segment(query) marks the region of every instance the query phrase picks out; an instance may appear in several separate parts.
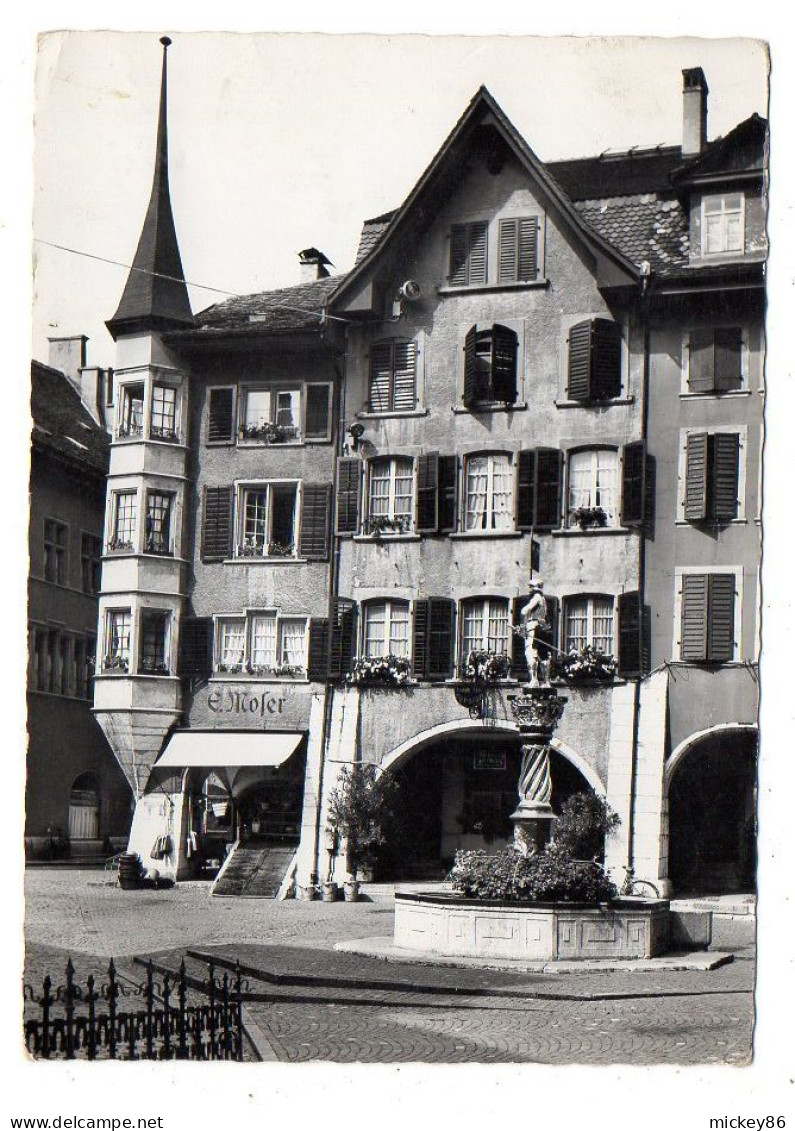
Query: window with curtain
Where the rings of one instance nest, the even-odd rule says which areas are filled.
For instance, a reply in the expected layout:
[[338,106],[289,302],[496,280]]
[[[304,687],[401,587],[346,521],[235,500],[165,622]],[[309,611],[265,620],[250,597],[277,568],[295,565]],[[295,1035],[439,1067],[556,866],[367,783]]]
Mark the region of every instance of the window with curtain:
[[364,627],[363,650],[366,658],[371,659],[392,655],[404,658],[409,658],[409,606],[407,602],[397,601],[369,602],[364,608]]
[[104,670],[115,670],[128,671],[129,667],[131,632],[131,609],[112,610],[107,613],[106,622],[106,642],[105,657],[103,665]]
[[241,617],[224,619],[218,622],[217,671],[241,671],[245,661],[245,619]]
[[280,618],[279,624],[280,648],[280,664],[294,668],[306,669],[307,661],[307,623],[306,618]]
[[564,603],[564,648],[566,652],[582,650],[586,646],[590,646],[608,655],[614,655],[614,597],[596,595],[567,598]]
[[413,521],[414,467],[412,459],[404,457],[377,458],[370,462],[368,472],[368,510],[367,533],[404,533],[411,530]]
[[568,515],[570,526],[616,526],[619,514],[618,467],[618,452],[614,450],[598,449],[571,453],[569,457],[569,482]]
[[275,614],[258,614],[251,617],[251,663],[254,668],[274,668],[277,662],[277,620]]
[[483,650],[507,656],[509,649],[509,607],[507,599],[499,598],[487,598],[465,601],[462,605],[461,628],[461,663],[465,664],[470,652]]
[[154,384],[152,392],[152,403],[150,433],[151,438],[172,441],[177,439],[176,424],[177,390],[171,386],[159,384]]
[[110,550],[133,550],[134,546],[137,512],[137,492],[133,491],[116,492],[114,503],[113,535],[109,544]]
[[465,468],[465,531],[509,530],[513,528],[512,473],[511,457],[506,454],[486,454],[467,457]]
[[147,495],[146,540],[146,552],[169,556],[171,552],[171,515],[173,496],[162,492],[149,491]]

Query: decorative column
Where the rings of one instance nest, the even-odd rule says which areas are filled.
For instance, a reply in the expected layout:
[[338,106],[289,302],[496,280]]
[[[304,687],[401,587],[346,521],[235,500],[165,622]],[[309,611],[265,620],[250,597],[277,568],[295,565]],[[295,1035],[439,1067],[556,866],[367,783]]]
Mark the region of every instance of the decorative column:
[[563,712],[567,698],[559,696],[555,687],[524,685],[522,694],[509,697],[512,712],[519,726],[522,758],[518,789],[519,805],[511,817],[515,824],[513,841],[522,854],[527,855],[539,850],[549,841],[554,817],[551,805],[551,783],[549,757],[549,742]]

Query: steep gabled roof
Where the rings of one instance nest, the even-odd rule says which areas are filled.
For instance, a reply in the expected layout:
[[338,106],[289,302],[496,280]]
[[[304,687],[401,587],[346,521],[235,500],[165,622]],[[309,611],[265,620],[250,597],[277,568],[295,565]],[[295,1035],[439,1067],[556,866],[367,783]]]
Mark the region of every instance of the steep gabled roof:
[[78,392],[64,373],[34,360],[31,366],[31,413],[33,420],[32,443],[35,450],[54,455],[58,459],[93,473],[106,474],[108,465],[110,440],[107,432],[95,422],[83,403]]
[[672,182],[676,184],[699,180],[703,177],[738,174],[762,175],[765,166],[768,123],[755,113],[736,126],[726,135],[711,142],[704,151],[673,170],[671,174]]

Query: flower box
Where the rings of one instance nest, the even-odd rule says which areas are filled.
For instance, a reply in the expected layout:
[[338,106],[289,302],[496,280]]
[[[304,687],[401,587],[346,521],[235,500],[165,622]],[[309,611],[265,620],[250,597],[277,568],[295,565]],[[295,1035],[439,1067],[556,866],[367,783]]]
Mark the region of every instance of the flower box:
[[372,516],[366,520],[366,532],[376,537],[382,534],[403,534],[409,532],[410,528],[410,520],[408,516],[403,516],[391,517],[386,515]]
[[390,655],[375,658],[355,657],[351,670],[345,678],[350,685],[365,686],[406,687],[411,681],[411,667],[410,662],[407,658]]
[[474,650],[469,652],[465,663],[460,673],[462,682],[470,682],[476,684],[492,684],[508,677],[510,670],[510,664],[507,654],[498,654],[489,650]]
[[109,553],[128,553],[134,551],[133,541],[121,539],[111,539],[108,543],[107,549]]
[[273,423],[265,423],[260,425],[241,425],[239,430],[241,439],[270,444],[284,443],[297,440],[301,437],[299,427],[292,425],[284,425]]
[[127,673],[129,669],[129,662],[127,658],[123,656],[106,655],[103,660],[102,666],[103,672],[116,672]]
[[608,516],[606,511],[600,506],[594,506],[592,507],[581,507],[575,508],[571,511],[569,516],[572,524],[576,524],[582,529],[587,529],[591,527],[606,527],[608,520]]
[[575,683],[592,681],[603,682],[611,681],[616,676],[617,664],[613,657],[590,645],[586,645],[580,649],[574,649],[557,657],[556,664],[556,673],[558,677],[570,683]]

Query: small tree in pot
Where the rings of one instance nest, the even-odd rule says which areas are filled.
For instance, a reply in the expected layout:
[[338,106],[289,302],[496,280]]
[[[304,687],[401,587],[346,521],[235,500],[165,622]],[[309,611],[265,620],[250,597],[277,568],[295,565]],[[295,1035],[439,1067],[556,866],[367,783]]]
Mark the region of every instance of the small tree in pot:
[[337,785],[329,797],[326,829],[329,837],[337,837],[345,841],[347,870],[350,878],[345,885],[346,900],[358,900],[359,888],[358,872],[361,866],[372,862],[377,849],[385,840],[385,824],[391,813],[391,806],[396,786],[394,779],[385,775],[378,777],[376,766],[357,763],[343,769]]

